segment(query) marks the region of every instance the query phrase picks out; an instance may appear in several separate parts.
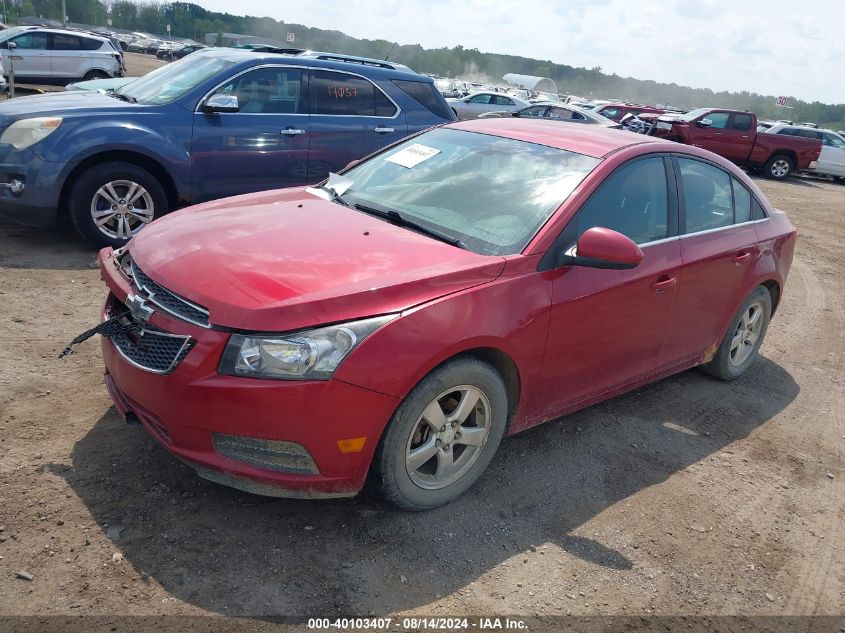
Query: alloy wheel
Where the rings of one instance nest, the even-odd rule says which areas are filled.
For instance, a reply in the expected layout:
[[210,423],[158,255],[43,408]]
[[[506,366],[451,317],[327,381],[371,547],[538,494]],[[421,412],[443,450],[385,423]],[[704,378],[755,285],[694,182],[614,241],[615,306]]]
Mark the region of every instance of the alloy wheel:
[[441,489],[455,482],[467,472],[480,456],[490,434],[491,414],[489,399],[481,389],[468,385],[460,385],[444,391],[430,402],[416,421],[406,444],[406,470],[411,480],[419,487],[430,490]]
[[732,366],[740,366],[747,361],[754,351],[761,335],[764,321],[763,316],[764,306],[761,301],[754,301],[743,313],[737,325],[731,341],[729,357]]
[[784,159],[780,159],[773,162],[770,169],[772,175],[777,178],[782,178],[788,175],[790,170],[790,166],[789,162]]
[[105,184],[96,191],[90,206],[90,211],[93,222],[100,232],[113,239],[128,240],[155,218],[155,205],[149,192],[142,186],[134,181],[126,180],[114,180]]

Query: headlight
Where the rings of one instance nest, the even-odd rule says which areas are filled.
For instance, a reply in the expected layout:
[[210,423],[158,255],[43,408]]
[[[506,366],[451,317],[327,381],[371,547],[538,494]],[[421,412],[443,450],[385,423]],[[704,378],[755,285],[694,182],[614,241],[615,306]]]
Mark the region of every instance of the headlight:
[[62,122],[62,117],[40,117],[23,119],[14,122],[4,131],[0,137],[0,143],[10,144],[17,149],[24,149],[42,140],[57,129]]
[[348,354],[364,339],[398,315],[388,315],[279,336],[233,334],[223,354],[219,370],[221,374],[270,379],[328,379]]

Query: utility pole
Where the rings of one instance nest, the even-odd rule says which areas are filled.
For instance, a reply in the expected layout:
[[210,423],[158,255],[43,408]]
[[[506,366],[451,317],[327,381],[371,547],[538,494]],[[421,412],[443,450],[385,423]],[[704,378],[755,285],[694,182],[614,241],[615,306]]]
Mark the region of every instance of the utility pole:
[[62,23],[64,27],[67,27],[67,15],[66,0],[62,0]]

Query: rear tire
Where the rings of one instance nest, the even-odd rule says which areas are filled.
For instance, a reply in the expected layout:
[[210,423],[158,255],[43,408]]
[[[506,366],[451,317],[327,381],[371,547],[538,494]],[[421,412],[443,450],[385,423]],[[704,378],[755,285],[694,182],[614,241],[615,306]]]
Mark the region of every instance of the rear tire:
[[733,319],[713,359],[702,367],[708,374],[725,381],[731,381],[742,375],[753,363],[757,356],[768,327],[772,310],[772,302],[770,293],[764,286],[758,286],[745,301]]
[[771,157],[765,165],[764,170],[765,175],[776,180],[784,180],[790,176],[794,170],[794,162],[788,155],[780,154]]
[[81,236],[99,247],[110,246],[117,248],[125,244],[147,224],[168,211],[168,200],[164,189],[155,177],[146,170],[134,164],[125,162],[95,164],[80,175],[71,188],[68,203],[69,213],[74,227]]
[[103,71],[99,70],[90,70],[84,75],[83,80],[85,81],[110,78],[109,74]]
[[462,494],[476,482],[493,458],[506,428],[508,411],[507,391],[499,373],[487,363],[474,358],[457,358],[435,369],[416,386],[397,409],[382,438],[373,462],[375,476],[384,497],[401,508],[413,511],[427,510],[450,502]]

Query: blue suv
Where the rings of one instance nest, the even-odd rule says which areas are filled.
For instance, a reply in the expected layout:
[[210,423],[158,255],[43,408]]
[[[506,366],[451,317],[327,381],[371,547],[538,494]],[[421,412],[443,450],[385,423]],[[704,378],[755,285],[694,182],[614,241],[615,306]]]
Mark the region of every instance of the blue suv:
[[81,235],[97,245],[121,246],[154,218],[179,207],[222,197],[318,182],[350,163],[411,134],[454,119],[454,115],[430,79],[392,62],[324,53],[283,50],[260,52],[220,48],[196,52],[111,92],[65,92],[16,99],[0,104],[0,216],[26,225],[43,226],[55,223],[66,212]]

